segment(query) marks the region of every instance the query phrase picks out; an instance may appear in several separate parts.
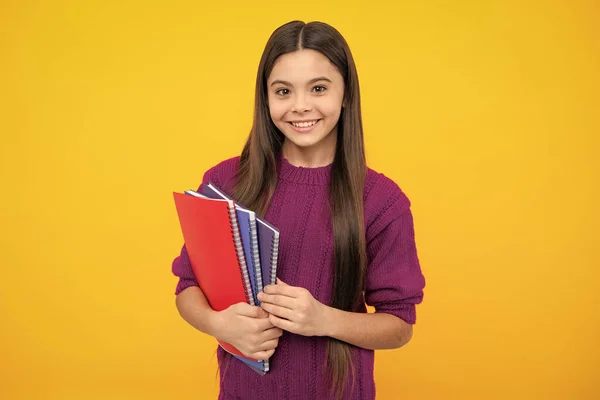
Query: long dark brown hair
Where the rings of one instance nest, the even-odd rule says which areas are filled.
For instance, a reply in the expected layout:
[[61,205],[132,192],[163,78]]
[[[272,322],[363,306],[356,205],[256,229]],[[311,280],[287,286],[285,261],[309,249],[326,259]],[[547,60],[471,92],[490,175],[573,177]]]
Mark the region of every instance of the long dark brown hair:
[[[345,311],[354,311],[362,303],[365,283],[366,257],[363,210],[363,191],[366,169],[358,76],[354,61],[347,42],[337,30],[327,23],[292,21],[277,28],[269,38],[260,61],[256,82],[254,116],[252,128],[241,155],[240,166],[233,193],[235,199],[263,216],[268,208],[277,183],[276,163],[282,149],[284,137],[270,118],[267,89],[267,82],[275,62],[282,55],[303,49],[312,49],[325,55],[342,75],[345,84],[343,105],[338,123],[338,134],[329,187],[334,239],[335,269],[331,306]],[[327,347],[327,361],[333,391],[341,396],[349,371],[354,375],[352,354],[347,343],[330,338]]]

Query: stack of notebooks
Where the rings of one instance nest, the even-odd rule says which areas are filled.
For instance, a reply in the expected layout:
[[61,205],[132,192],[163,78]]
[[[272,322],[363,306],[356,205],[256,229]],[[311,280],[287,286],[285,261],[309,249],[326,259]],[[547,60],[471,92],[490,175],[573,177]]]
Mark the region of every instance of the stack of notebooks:
[[[249,210],[236,203],[212,183],[201,186],[199,191],[188,190],[184,193],[173,193],[178,216],[185,244],[195,276],[212,309],[221,311],[236,303],[245,302],[254,306],[260,306],[257,296],[266,284],[275,284],[279,243],[279,230]],[[219,341],[219,345],[262,376],[269,371],[269,360],[257,360],[246,357],[236,348],[227,342]]]

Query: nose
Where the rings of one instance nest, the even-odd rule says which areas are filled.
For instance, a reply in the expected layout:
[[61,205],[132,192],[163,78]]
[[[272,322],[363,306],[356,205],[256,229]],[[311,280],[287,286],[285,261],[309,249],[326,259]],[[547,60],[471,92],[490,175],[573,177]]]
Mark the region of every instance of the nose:
[[307,96],[302,93],[295,95],[294,103],[292,107],[292,111],[301,113],[303,112],[307,112],[311,110],[311,107],[307,98]]

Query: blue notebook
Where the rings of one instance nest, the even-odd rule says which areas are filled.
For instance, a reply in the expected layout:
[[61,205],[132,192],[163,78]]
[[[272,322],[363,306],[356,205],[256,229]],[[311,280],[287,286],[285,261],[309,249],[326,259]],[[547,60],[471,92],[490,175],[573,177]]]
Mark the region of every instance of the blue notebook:
[[257,217],[257,227],[259,242],[259,251],[262,280],[264,285],[275,284],[276,280],[277,264],[278,260],[279,240],[280,234],[279,230],[264,220]]
[[[258,237],[258,260],[256,260],[256,249],[253,241],[252,246],[252,261],[257,279],[256,294],[264,289],[264,285],[275,284],[276,280],[280,234],[279,230],[262,218],[256,216],[254,212],[245,208],[241,205],[235,203],[236,207],[236,211],[240,211],[252,214],[252,218],[256,220],[256,233],[252,232],[252,237]],[[203,192],[207,197],[224,199],[229,200],[234,200],[221,191],[211,182],[207,185],[203,185]],[[253,230],[253,225],[250,226]]]

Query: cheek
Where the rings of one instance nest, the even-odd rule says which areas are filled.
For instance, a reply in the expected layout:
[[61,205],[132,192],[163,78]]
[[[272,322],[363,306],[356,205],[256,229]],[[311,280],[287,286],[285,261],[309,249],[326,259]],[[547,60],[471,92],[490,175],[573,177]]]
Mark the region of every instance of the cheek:
[[335,93],[331,93],[330,96],[327,96],[320,99],[317,106],[319,110],[324,116],[330,117],[335,117],[340,115],[341,111],[342,102],[342,98],[341,94]]
[[281,104],[274,103],[276,104],[270,104],[269,107],[269,112],[272,119],[275,123],[279,123],[283,118],[285,115],[285,108],[284,106],[283,108]]
[[321,113],[325,116],[329,118],[336,119],[336,121],[339,117],[341,113],[341,103],[334,102],[330,102],[330,103],[325,104],[324,103],[320,109]]

